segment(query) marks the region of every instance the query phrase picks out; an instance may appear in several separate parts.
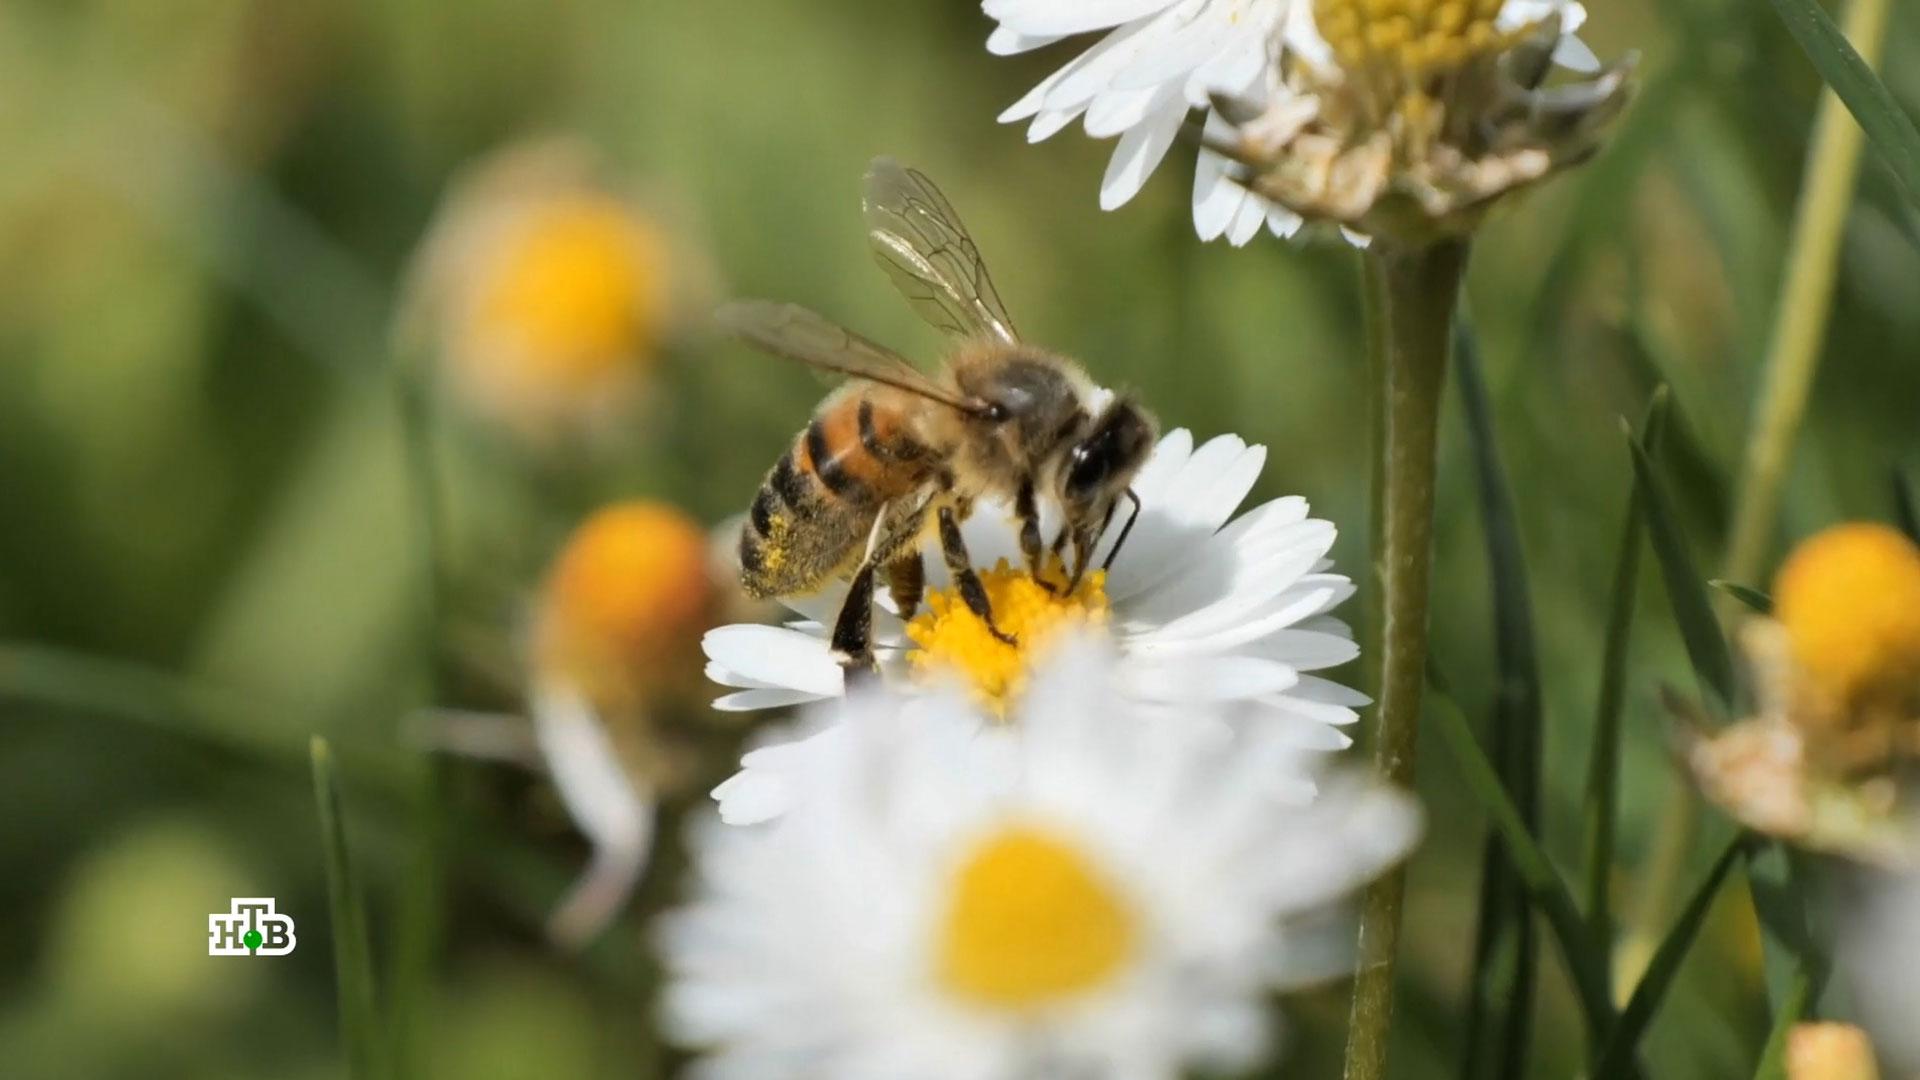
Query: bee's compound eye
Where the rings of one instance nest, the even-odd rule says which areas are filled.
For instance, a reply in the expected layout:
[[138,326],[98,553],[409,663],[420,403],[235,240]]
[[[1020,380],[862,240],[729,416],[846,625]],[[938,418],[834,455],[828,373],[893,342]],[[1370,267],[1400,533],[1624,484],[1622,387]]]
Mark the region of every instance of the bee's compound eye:
[[1008,417],[1008,410],[1002,403],[995,401],[988,401],[982,414],[987,421],[994,423],[1004,422]]

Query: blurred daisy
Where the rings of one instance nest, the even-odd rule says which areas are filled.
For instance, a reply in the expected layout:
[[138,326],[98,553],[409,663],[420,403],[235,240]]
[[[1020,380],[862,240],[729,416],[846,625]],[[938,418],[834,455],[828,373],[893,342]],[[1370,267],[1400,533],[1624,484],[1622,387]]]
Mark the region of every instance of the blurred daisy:
[[832,708],[844,737],[798,776],[793,812],[763,829],[707,828],[695,834],[696,898],[657,926],[669,982],[662,1007],[671,1037],[708,1052],[693,1075],[758,1080],[828,1076],[843,1080],[989,1080],[1047,1075],[1172,1080],[1188,1068],[1243,1069],[1270,1051],[1268,992],[1341,973],[1340,934],[1328,909],[1412,849],[1419,815],[1407,797],[1354,782],[1335,782],[1309,807],[1272,801],[1264,778],[1291,749],[1269,740],[1238,744],[1213,727],[1146,712],[1111,691],[1122,672],[1101,648],[1063,649],[1018,708],[1020,723],[986,734],[960,695],[905,700],[876,688]]
[[1831,1021],[1797,1023],[1789,1030],[1786,1049],[1786,1080],[1879,1080],[1879,1072],[1867,1034],[1856,1025]]
[[591,152],[573,141],[549,141],[515,147],[475,167],[451,192],[422,246],[414,274],[411,328],[428,339],[452,388],[469,408],[526,436],[548,439],[567,433],[596,434],[633,406],[673,324],[673,261],[662,229],[598,177]]
[[[1116,642],[1127,661],[1118,674],[1124,694],[1145,704],[1171,708],[1202,699],[1232,705],[1234,718],[1257,722],[1305,747],[1334,750],[1350,743],[1337,726],[1351,723],[1366,697],[1312,673],[1350,661],[1359,652],[1348,627],[1329,613],[1355,590],[1326,558],[1337,533],[1332,523],[1312,518],[1301,497],[1276,499],[1234,518],[1264,465],[1265,449],[1225,435],[1195,448],[1188,431],[1165,435],[1134,484],[1144,508],[1111,571],[1090,573],[1072,595],[1059,595],[1035,582],[1023,569],[1008,508],[982,502],[964,527],[968,549],[980,566],[995,620],[1018,644],[1004,644],[954,595],[943,567],[930,567],[925,608],[903,624],[884,590],[875,614],[875,655],[888,678],[927,685],[957,680],[994,714],[1005,714],[1024,689],[1031,664],[1067,629],[1097,628]],[[843,587],[787,602],[801,617],[785,626],[733,625],[706,634],[707,675],[733,691],[714,702],[722,711],[780,707],[842,694],[844,672],[829,650],[828,629],[846,592]],[[747,755],[746,771],[774,769],[792,753],[776,748]],[[1097,566],[1120,532],[1118,523],[1095,551]]]
[[[540,591],[531,625],[527,703],[535,763],[550,774],[567,812],[593,848],[590,865],[552,916],[548,929],[557,942],[575,946],[593,938],[618,913],[648,860],[657,796],[685,779],[684,752],[660,724],[660,712],[694,670],[699,636],[709,623],[715,595],[708,572],[710,542],[706,532],[679,510],[662,504],[636,501],[606,506],[580,523],[558,554]],[[433,742],[475,756],[520,759],[526,738],[525,721],[486,714],[437,713]]]
[[1855,523],[1832,527],[1799,545],[1774,580],[1774,617],[1752,620],[1743,628],[1742,640],[1757,678],[1757,715],[1693,741],[1688,761],[1707,795],[1747,827],[1804,846],[1891,866],[1920,866],[1920,834],[1913,817],[1920,808],[1910,777],[1920,758],[1920,548],[1900,532],[1881,524]]
[[[1043,81],[999,116],[1002,122],[1029,121],[1028,140],[1039,142],[1080,118],[1089,136],[1120,137],[1101,187],[1101,207],[1112,210],[1131,199],[1162,160],[1192,110],[1205,109],[1207,138],[1226,142],[1233,128],[1213,107],[1213,99],[1256,100],[1271,94],[1275,105],[1311,115],[1316,103],[1307,89],[1298,94],[1275,74],[1276,58],[1302,54],[1325,62],[1330,50],[1314,24],[1318,13],[1340,20],[1342,4],[1310,0],[985,0],[984,11],[999,24],[988,40],[989,51],[1003,55],[1025,52],[1080,33],[1106,31],[1104,38]],[[1303,218],[1286,204],[1256,195],[1220,155],[1202,149],[1195,171],[1193,221],[1202,240],[1224,237],[1237,246],[1248,242],[1264,226],[1282,238],[1298,231]],[[1458,17],[1463,24],[1479,22],[1483,7],[1496,28],[1506,33],[1554,17],[1565,32],[1553,58],[1574,70],[1590,71],[1598,66],[1593,54],[1572,34],[1586,18],[1584,8],[1567,0],[1494,0],[1433,5],[1413,3],[1374,5],[1383,24],[1397,18],[1416,30],[1425,8],[1440,6],[1455,12],[1437,17],[1436,26]]]

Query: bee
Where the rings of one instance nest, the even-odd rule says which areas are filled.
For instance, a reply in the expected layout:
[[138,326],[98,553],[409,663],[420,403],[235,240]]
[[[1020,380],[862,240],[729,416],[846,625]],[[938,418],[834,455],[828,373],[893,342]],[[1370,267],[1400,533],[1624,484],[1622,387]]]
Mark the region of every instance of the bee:
[[[738,544],[743,589],[756,598],[811,594],[836,577],[850,578],[850,590],[832,628],[831,647],[840,663],[855,670],[872,667],[871,615],[876,575],[883,575],[903,619],[916,611],[926,584],[922,548],[933,539],[964,603],[1000,641],[1014,642],[994,621],[987,593],[970,560],[960,529],[978,499],[993,497],[1012,506],[1026,570],[1053,591],[1077,587],[1123,496],[1133,507],[1105,563],[1111,566],[1141,509],[1131,484],[1155,445],[1155,421],[1133,398],[1115,394],[1096,408],[1096,387],[1076,362],[1021,341],[973,240],[950,203],[924,174],[879,157],[865,175],[863,206],[872,253],[917,314],[958,341],[937,372],[927,373],[894,352],[797,305],[760,301],[729,302],[716,315],[723,328],[768,352],[846,377],[767,474],[752,503]],[[1043,541],[1038,509],[1043,496],[1057,503],[1063,523],[1050,545]],[[1049,556],[1063,560],[1072,557],[1064,584],[1040,576]]]

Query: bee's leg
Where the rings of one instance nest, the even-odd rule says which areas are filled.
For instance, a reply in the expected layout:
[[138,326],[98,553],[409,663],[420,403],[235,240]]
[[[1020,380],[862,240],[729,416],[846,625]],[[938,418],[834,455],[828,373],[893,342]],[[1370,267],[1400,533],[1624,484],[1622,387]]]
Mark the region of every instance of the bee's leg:
[[851,587],[835,621],[830,641],[831,654],[846,670],[846,677],[850,684],[857,676],[871,674],[875,667],[871,644],[872,610],[875,564],[871,559],[863,562],[852,578]]
[[1057,594],[1059,590],[1057,586],[1043,577],[1044,549],[1038,518],[1033,479],[1029,476],[1023,480],[1017,491],[1014,510],[1019,526],[1019,542],[1029,576],[1049,592]]
[[1001,631],[994,622],[985,588],[970,561],[953,507],[943,505],[938,512],[939,535],[945,562],[968,608],[985,623],[990,633],[997,639],[1009,645],[1018,644],[1013,637]]
[[912,619],[924,594],[925,566],[921,553],[916,549],[895,557],[886,564],[887,583],[901,620]]

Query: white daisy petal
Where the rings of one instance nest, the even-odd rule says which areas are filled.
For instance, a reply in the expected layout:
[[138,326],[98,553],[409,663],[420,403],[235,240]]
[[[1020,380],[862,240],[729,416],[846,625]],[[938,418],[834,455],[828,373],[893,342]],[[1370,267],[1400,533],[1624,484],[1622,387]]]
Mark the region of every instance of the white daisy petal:
[[1237,247],[1245,246],[1259,231],[1266,220],[1266,208],[1263,200],[1251,198],[1244,202],[1236,214],[1225,235],[1231,245]]
[[1029,35],[1001,26],[994,29],[989,35],[987,42],[988,51],[993,54],[1003,56],[1020,54],[1047,46],[1061,39],[1062,35]]
[[833,660],[822,638],[783,628],[746,625],[721,627],[707,632],[701,645],[709,658],[744,677],[765,685],[783,686],[822,695],[837,695],[842,690],[842,668]]
[[1120,138],[1099,191],[1102,210],[1112,210],[1133,199],[1169,149],[1185,117],[1187,107],[1177,94],[1162,88],[1156,92],[1147,117]]
[[747,689],[719,697],[711,703],[713,708],[719,711],[750,711],[782,708],[820,699],[828,695],[812,693],[807,691],[783,688],[764,687]]
[[1062,4],[1048,0],[986,0],[982,8],[990,18],[1023,34],[1062,36],[1101,30],[1157,13],[1169,7],[1170,0],[1076,0],[1071,4]]

